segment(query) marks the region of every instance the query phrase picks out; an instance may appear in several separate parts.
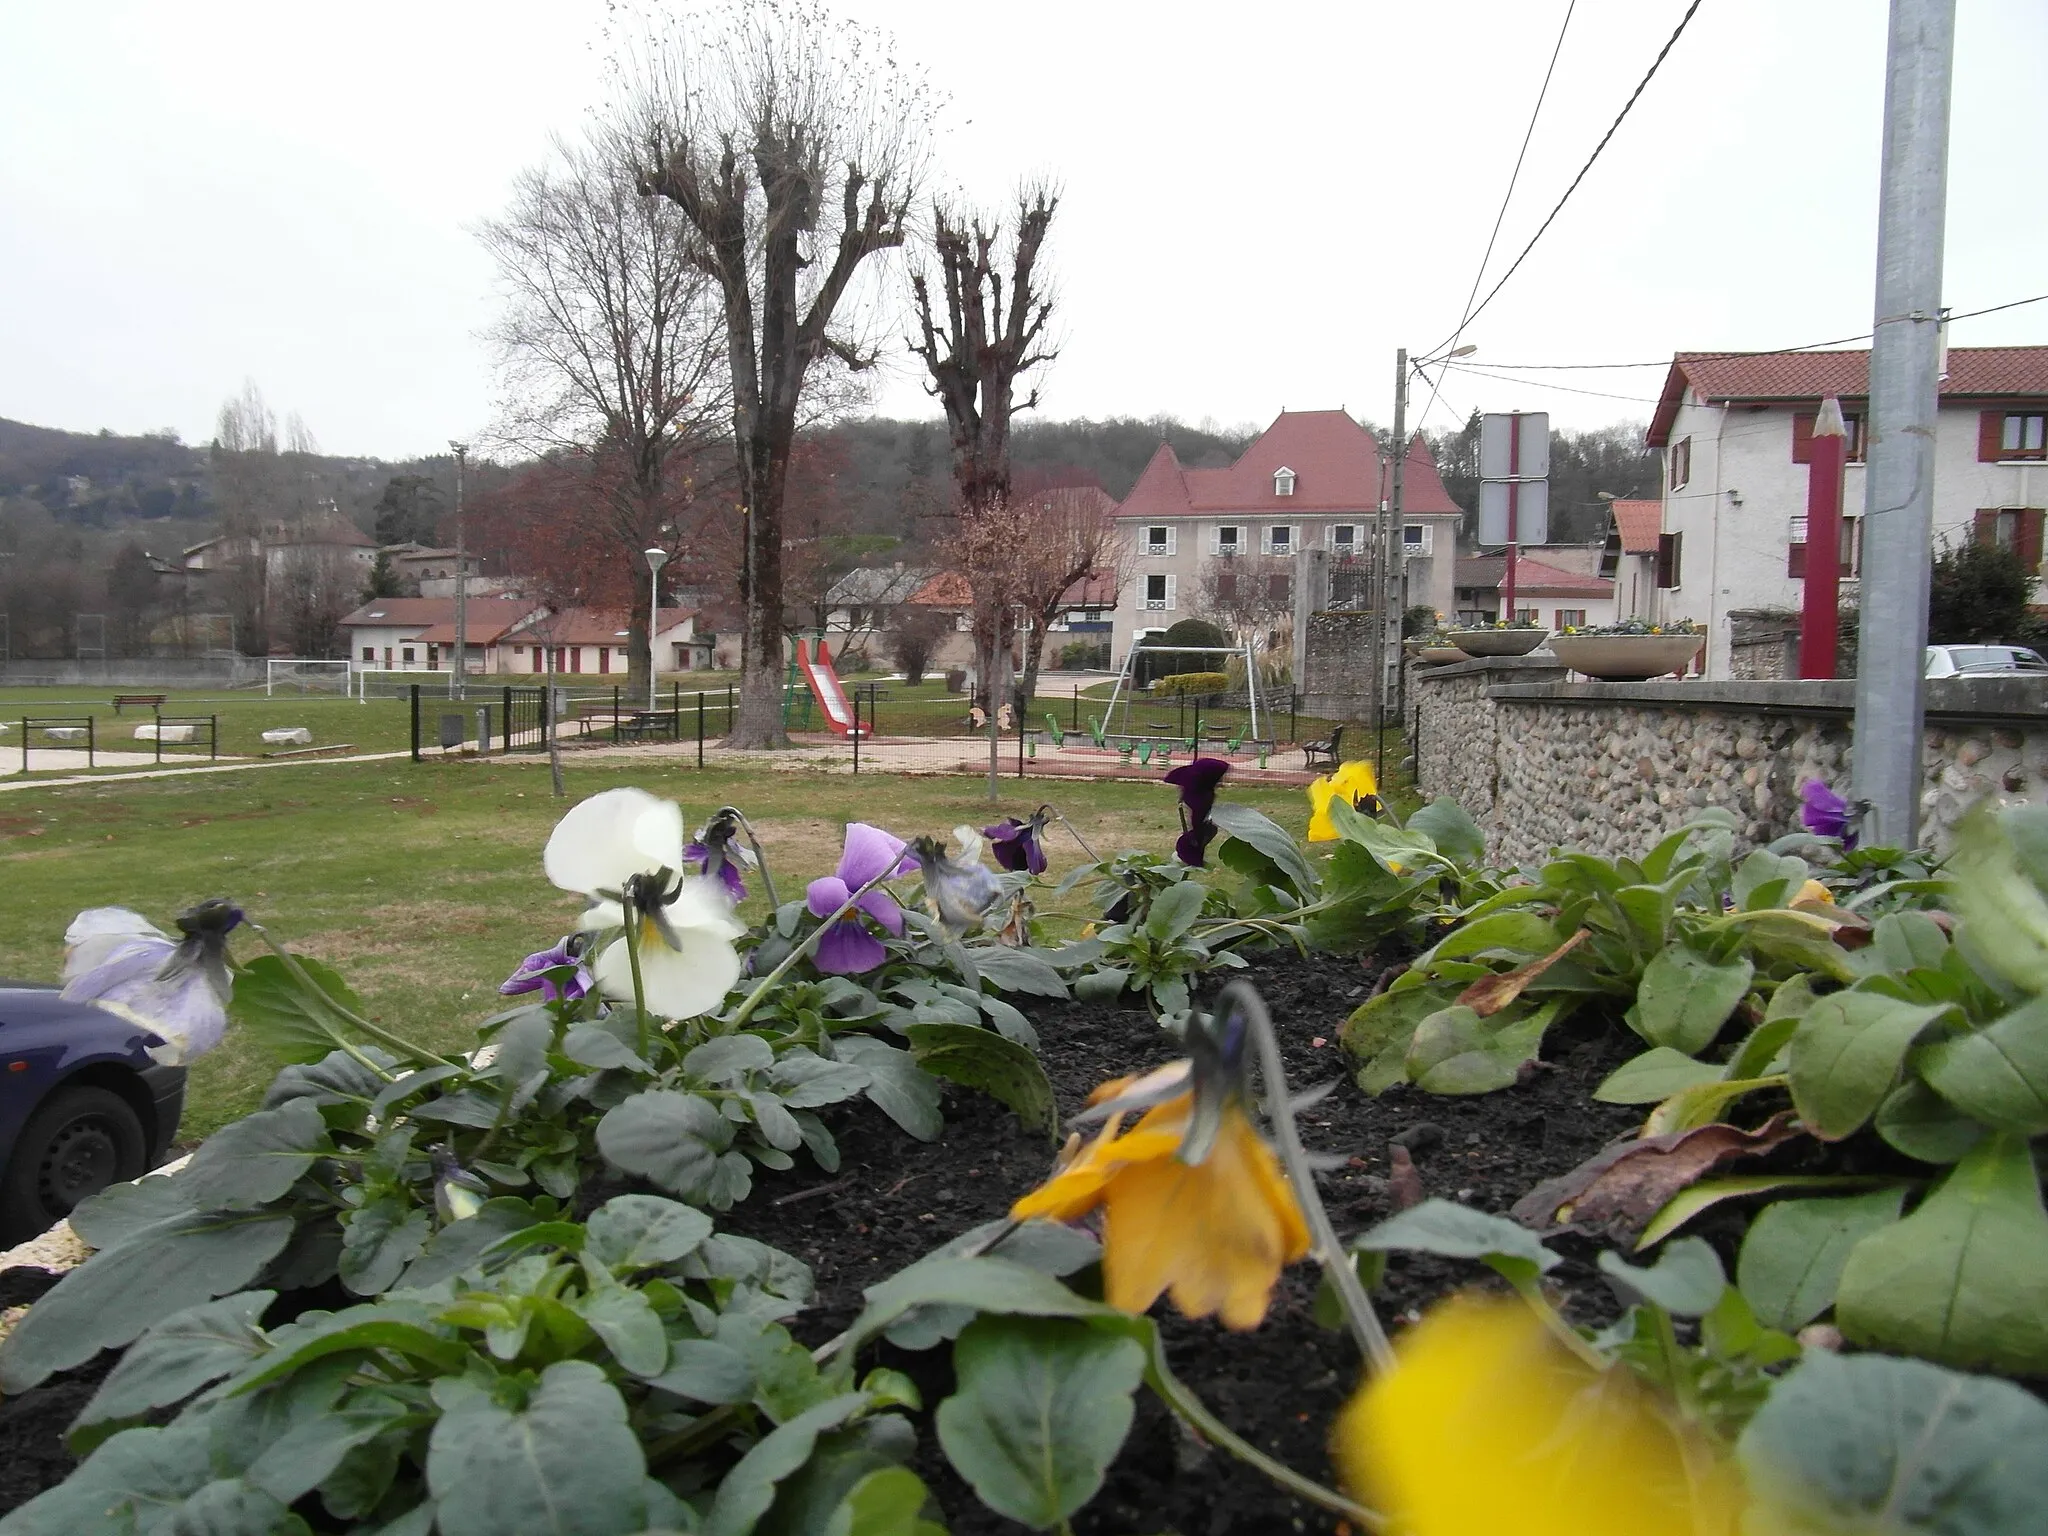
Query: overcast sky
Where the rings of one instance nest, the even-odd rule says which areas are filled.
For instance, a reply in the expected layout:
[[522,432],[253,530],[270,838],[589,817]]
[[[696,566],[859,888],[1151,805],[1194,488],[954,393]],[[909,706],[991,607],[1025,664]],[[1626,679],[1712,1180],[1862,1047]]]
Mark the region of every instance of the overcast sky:
[[[75,429],[170,429],[203,443],[222,399],[253,377],[279,411],[298,410],[327,451],[398,458],[489,428],[491,273],[470,228],[503,205],[511,178],[601,99],[602,0],[365,0],[322,8],[279,3],[0,0],[0,416]],[[840,11],[886,27],[950,98],[936,147],[944,183],[996,204],[1023,174],[1052,175],[1065,189],[1052,240],[1063,350],[1042,381],[1048,416],[1153,415],[1263,424],[1282,408],[1343,407],[1384,424],[1390,418],[1394,348],[1436,346],[1458,322],[1563,14],[1566,0],[1226,4],[1043,0],[1026,7],[941,0],[841,0]],[[1656,360],[1676,350],[1792,346],[1869,328],[1887,5],[1882,0],[1708,0],[1571,204],[1465,339],[1481,348],[1469,364]],[[2041,196],[2048,129],[2048,7],[2039,0],[1959,0],[1944,294],[1961,311],[2048,291],[2048,201]],[[1684,10],[1684,0],[1580,0],[1490,270],[1505,268],[1570,180]],[[1660,381],[1656,368],[1546,376],[1590,394],[1453,373],[1427,424],[1442,427],[1469,409],[1547,408],[1566,426],[1646,416]],[[2048,343],[2048,303],[1955,326],[1954,344]],[[936,414],[901,361],[873,401],[886,415]]]

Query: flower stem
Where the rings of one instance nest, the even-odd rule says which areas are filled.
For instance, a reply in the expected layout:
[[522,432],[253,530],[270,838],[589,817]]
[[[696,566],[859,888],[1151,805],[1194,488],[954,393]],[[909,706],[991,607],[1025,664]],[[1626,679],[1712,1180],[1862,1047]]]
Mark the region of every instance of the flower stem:
[[739,1030],[766,996],[768,991],[788,973],[796,963],[814,951],[825,933],[852,911],[860,897],[877,888],[893,875],[895,864],[893,860],[889,867],[854,891],[832,914],[823,921],[772,970],[758,982],[734,1013],[724,1021],[730,1030]]
[[1337,1236],[1317,1191],[1289,1100],[1282,1057],[1270,1014],[1256,989],[1244,981],[1233,981],[1220,992],[1215,1011],[1220,1017],[1242,1009],[1258,1047],[1266,1112],[1273,1126],[1278,1151],[1307,1220],[1313,1239],[1312,1255],[1328,1276],[1353,1336],[1370,1367],[1375,1371],[1391,1368],[1394,1362],[1390,1344],[1365,1292],[1350,1255]]
[[1091,862],[1100,863],[1099,859],[1090,846],[1066,816],[1055,807],[1047,805],[1040,808],[1050,812],[1081,848]]
[[754,855],[771,913],[781,905],[769,869],[767,857],[755,829],[744,813],[733,807],[726,807],[746,834],[750,848]]
[[642,1061],[649,1061],[649,1017],[646,1007],[637,933],[640,926],[639,915],[628,906],[623,936],[627,951],[636,1013],[638,1053]]
[[[341,1003],[315,981],[295,956],[261,924],[245,919],[246,926],[256,933],[280,960],[290,975],[318,1001],[319,1005],[376,1043],[385,1046],[406,1059],[422,1065],[462,1065],[415,1045],[362,1017]],[[348,1046],[337,1037],[337,1043],[345,1050]]]

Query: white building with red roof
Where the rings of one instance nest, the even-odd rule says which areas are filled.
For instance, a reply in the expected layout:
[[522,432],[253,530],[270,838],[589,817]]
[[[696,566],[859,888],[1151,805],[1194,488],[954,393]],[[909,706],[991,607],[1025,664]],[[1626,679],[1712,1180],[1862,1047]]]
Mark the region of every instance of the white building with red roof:
[[[1226,468],[1185,468],[1163,442],[1115,514],[1127,540],[1131,580],[1115,609],[1112,654],[1119,662],[1137,635],[1163,629],[1184,618],[1219,618],[1245,607],[1236,584],[1250,581],[1276,609],[1289,607],[1303,551],[1326,551],[1338,589],[1364,590],[1359,580],[1371,547],[1375,519],[1390,490],[1392,460],[1367,430],[1342,410],[1284,412]],[[1408,602],[1448,610],[1453,601],[1455,544],[1463,513],[1447,494],[1432,456],[1419,434],[1410,443],[1404,473],[1404,518],[1396,537],[1408,584]]]
[[1601,551],[1599,574],[1613,582],[1616,621],[1642,619],[1653,623],[1657,621],[1658,588],[1656,578],[1663,528],[1664,505],[1662,500],[1618,498],[1610,502],[1610,526]]
[[[1868,404],[1868,351],[1678,355],[1674,357],[1646,442],[1664,454],[1665,477],[1655,574],[1657,619],[1693,618],[1708,628],[1707,677],[1730,676],[1731,614],[1799,608],[1806,559],[1805,512],[1812,426],[1824,397],[1839,398],[1850,433],[1842,551],[1845,601],[1853,601],[1864,541],[1884,534],[1880,524],[1864,529],[1864,438]],[[2042,568],[2044,509],[2048,509],[2048,346],[1949,349],[1939,392],[1933,495],[1936,541],[1982,540],[2012,547],[2038,578]]]
[[[1516,616],[1554,630],[1614,623],[1617,619],[1615,581],[1546,560],[1546,547],[1537,547],[1519,554],[1516,575]],[[1456,621],[1467,624],[1491,624],[1502,617],[1506,569],[1505,554],[1460,558],[1455,561]]]

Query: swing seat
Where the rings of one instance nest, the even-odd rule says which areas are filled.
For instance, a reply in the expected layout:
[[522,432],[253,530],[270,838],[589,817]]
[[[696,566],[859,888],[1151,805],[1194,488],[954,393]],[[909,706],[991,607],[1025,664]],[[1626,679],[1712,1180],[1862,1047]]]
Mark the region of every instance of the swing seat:
[[1048,728],[1048,733],[1056,749],[1064,747],[1064,733],[1055,715],[1049,713],[1046,717]]

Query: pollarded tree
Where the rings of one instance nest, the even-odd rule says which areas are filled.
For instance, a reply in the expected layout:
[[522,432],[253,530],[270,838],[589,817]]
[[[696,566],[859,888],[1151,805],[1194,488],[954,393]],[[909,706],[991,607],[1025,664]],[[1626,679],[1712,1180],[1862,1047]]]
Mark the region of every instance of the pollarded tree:
[[619,132],[638,166],[640,189],[680,209],[691,233],[687,253],[718,289],[726,343],[739,510],[746,527],[741,578],[743,608],[740,710],[729,742],[745,748],[787,745],[781,720],[784,497],[800,420],[822,415],[835,387],[878,360],[856,283],[878,254],[903,245],[907,215],[923,174],[932,99],[922,78],[897,64],[883,35],[842,23],[806,0],[753,0],[707,22],[688,17],[625,52],[629,94]]

